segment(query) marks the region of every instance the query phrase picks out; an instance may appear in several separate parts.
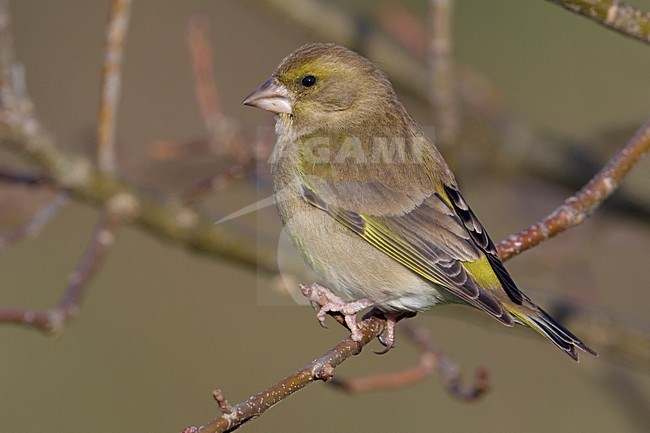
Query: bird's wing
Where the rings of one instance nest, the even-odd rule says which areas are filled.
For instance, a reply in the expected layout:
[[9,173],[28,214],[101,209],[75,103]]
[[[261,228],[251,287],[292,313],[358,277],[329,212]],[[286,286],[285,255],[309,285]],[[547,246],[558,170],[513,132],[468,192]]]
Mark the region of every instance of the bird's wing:
[[[383,197],[387,212],[368,214],[347,209],[337,204],[336,194],[342,188],[329,182],[320,181],[303,187],[303,195],[306,201],[328,213],[340,223],[386,254],[422,277],[446,289],[459,298],[487,312],[505,324],[512,325],[514,320],[497,294],[501,291],[516,304],[521,304],[524,296],[517,288],[498,258],[494,245],[458,190],[453,187],[444,187],[421,200],[412,200],[376,183],[370,190],[365,182],[347,182],[344,188],[359,198]],[[409,209],[404,212],[398,213],[398,209]]]

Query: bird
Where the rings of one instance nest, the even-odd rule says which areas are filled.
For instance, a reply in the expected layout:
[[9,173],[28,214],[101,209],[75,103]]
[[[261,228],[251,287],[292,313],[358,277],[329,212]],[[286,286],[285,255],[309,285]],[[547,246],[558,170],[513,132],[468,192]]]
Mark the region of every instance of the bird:
[[[269,79],[244,99],[243,104],[275,113],[277,140],[270,159],[275,201],[284,229],[306,263],[322,281],[328,301],[317,314],[322,323],[327,312],[341,312],[354,340],[359,341],[362,337],[355,315],[370,306],[380,310],[388,321],[382,341],[388,351],[393,344],[395,321],[442,304],[465,304],[483,311],[506,326],[524,325],[537,331],[574,360],[579,360],[577,349],[596,356],[596,352],[544,311],[519,289],[500,260],[493,242],[461,193],[453,173],[433,143],[400,102],[388,77],[378,66],[360,54],[338,44],[318,42],[300,47],[282,60]],[[347,302],[333,293],[331,288],[353,300]]]

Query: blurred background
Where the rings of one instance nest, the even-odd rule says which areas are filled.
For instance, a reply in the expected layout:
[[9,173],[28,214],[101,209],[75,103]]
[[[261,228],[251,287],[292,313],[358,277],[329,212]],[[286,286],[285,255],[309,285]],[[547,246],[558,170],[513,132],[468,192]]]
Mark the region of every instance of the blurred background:
[[[28,328],[0,325],[0,433],[179,431],[185,426],[204,424],[218,414],[210,392],[219,387],[234,404],[300,368],[348,335],[332,321],[329,330],[318,327],[313,309],[299,305],[276,278],[169,244],[137,228],[125,226],[90,289],[78,316],[56,340]],[[650,48],[541,0],[460,1],[454,4],[453,41],[457,70],[475,77],[466,95],[490,96],[483,111],[463,108],[460,146],[445,150],[455,166],[466,197],[496,241],[549,213],[582,184],[629,138],[650,112]],[[216,171],[225,159],[202,139],[207,135],[196,101],[186,38],[189,16],[200,11],[209,21],[215,72],[222,110],[251,141],[269,134],[271,115],[241,105],[241,100],[267,78],[282,58],[302,44],[315,41],[342,42],[362,51],[390,72],[399,70],[374,42],[378,36],[400,49],[386,22],[407,10],[425,26],[427,1],[287,1],[297,12],[320,16],[321,31],[301,24],[267,0],[135,1],[128,34],[118,126],[119,164],[123,176],[162,198],[173,196]],[[480,313],[461,307],[443,307],[415,318],[471,378],[477,365],[490,370],[492,391],[476,403],[462,403],[449,396],[435,376],[408,388],[350,396],[317,382],[243,427],[240,431],[280,431],[539,432],[554,431],[631,432],[649,431],[650,374],[646,360],[607,350],[610,334],[597,335],[583,319],[566,324],[603,356],[574,364],[532,331],[508,329]],[[650,162],[646,159],[636,168],[614,200],[583,224],[507,263],[518,285],[549,309],[563,300],[578,300],[591,315],[647,336],[634,342],[633,353],[648,353],[650,265]],[[60,147],[70,154],[92,155],[108,2],[20,0],[11,3],[15,53],[26,69],[27,84],[40,118]],[[0,255],[0,307],[46,308],[56,303],[92,232],[98,213],[91,205],[72,203],[36,238],[18,244]],[[224,224],[227,228],[277,250],[289,282],[313,282],[281,238],[275,208],[269,207]],[[215,221],[270,194],[267,164],[262,159],[250,177],[192,203]],[[342,378],[403,368],[417,362],[418,352],[398,335],[396,348],[383,357],[366,350],[336,370]],[[52,196],[50,190],[0,185],[0,226],[4,231],[21,223]],[[421,67],[394,79],[402,101],[421,124],[433,131]],[[356,25],[351,40],[339,21],[327,22],[313,4],[334,8]],[[22,166],[21,158],[2,150],[3,165]],[[400,48],[417,66],[417,42],[412,50]],[[650,11],[650,0],[634,0],[635,6]]]

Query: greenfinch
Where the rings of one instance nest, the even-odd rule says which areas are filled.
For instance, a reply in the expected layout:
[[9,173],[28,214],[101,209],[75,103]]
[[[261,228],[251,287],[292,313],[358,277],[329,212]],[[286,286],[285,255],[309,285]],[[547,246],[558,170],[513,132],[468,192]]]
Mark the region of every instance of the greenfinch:
[[507,326],[525,325],[540,333],[573,359],[578,360],[577,348],[591,354],[596,353],[539,307],[518,288],[498,257],[494,244],[460,192],[453,174],[440,153],[399,101],[386,75],[372,62],[345,47],[326,43],[314,43],[297,49],[283,60],[269,79],[242,102],[275,113],[277,141],[272,156],[272,174],[276,204],[285,230],[305,261],[328,286],[346,294],[355,301],[346,303],[330,292],[326,293],[329,302],[320,309],[319,319],[323,320],[327,311],[343,312],[354,340],[361,338],[355,314],[371,305],[383,312],[389,323],[382,341],[388,350],[393,343],[394,321],[440,304],[461,303],[480,309]]

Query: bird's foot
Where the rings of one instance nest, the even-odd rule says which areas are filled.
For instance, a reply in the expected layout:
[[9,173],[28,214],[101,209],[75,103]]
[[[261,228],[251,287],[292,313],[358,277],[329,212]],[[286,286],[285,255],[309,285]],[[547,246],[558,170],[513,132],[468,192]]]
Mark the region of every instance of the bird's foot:
[[383,332],[378,337],[379,342],[384,346],[384,349],[374,353],[379,354],[384,354],[394,347],[395,337],[395,327],[397,322],[403,319],[414,317],[417,313],[405,311],[397,312],[392,312],[373,310],[368,314],[378,314],[386,320],[386,326]]
[[388,352],[394,345],[395,337],[395,326],[397,322],[401,317],[400,315],[391,313],[384,312],[383,315],[386,320],[386,326],[382,334],[378,338],[379,342],[384,346],[384,349],[374,353],[380,354],[384,354]]
[[356,318],[357,313],[374,304],[371,300],[364,298],[353,301],[346,301],[339,297],[326,287],[316,283],[309,287],[301,284],[301,291],[307,298],[319,305],[319,310],[317,314],[317,318],[321,326],[325,327],[325,318],[328,312],[339,312],[343,317],[346,325],[351,332],[351,338],[355,341],[360,341],[363,336],[359,328]]

